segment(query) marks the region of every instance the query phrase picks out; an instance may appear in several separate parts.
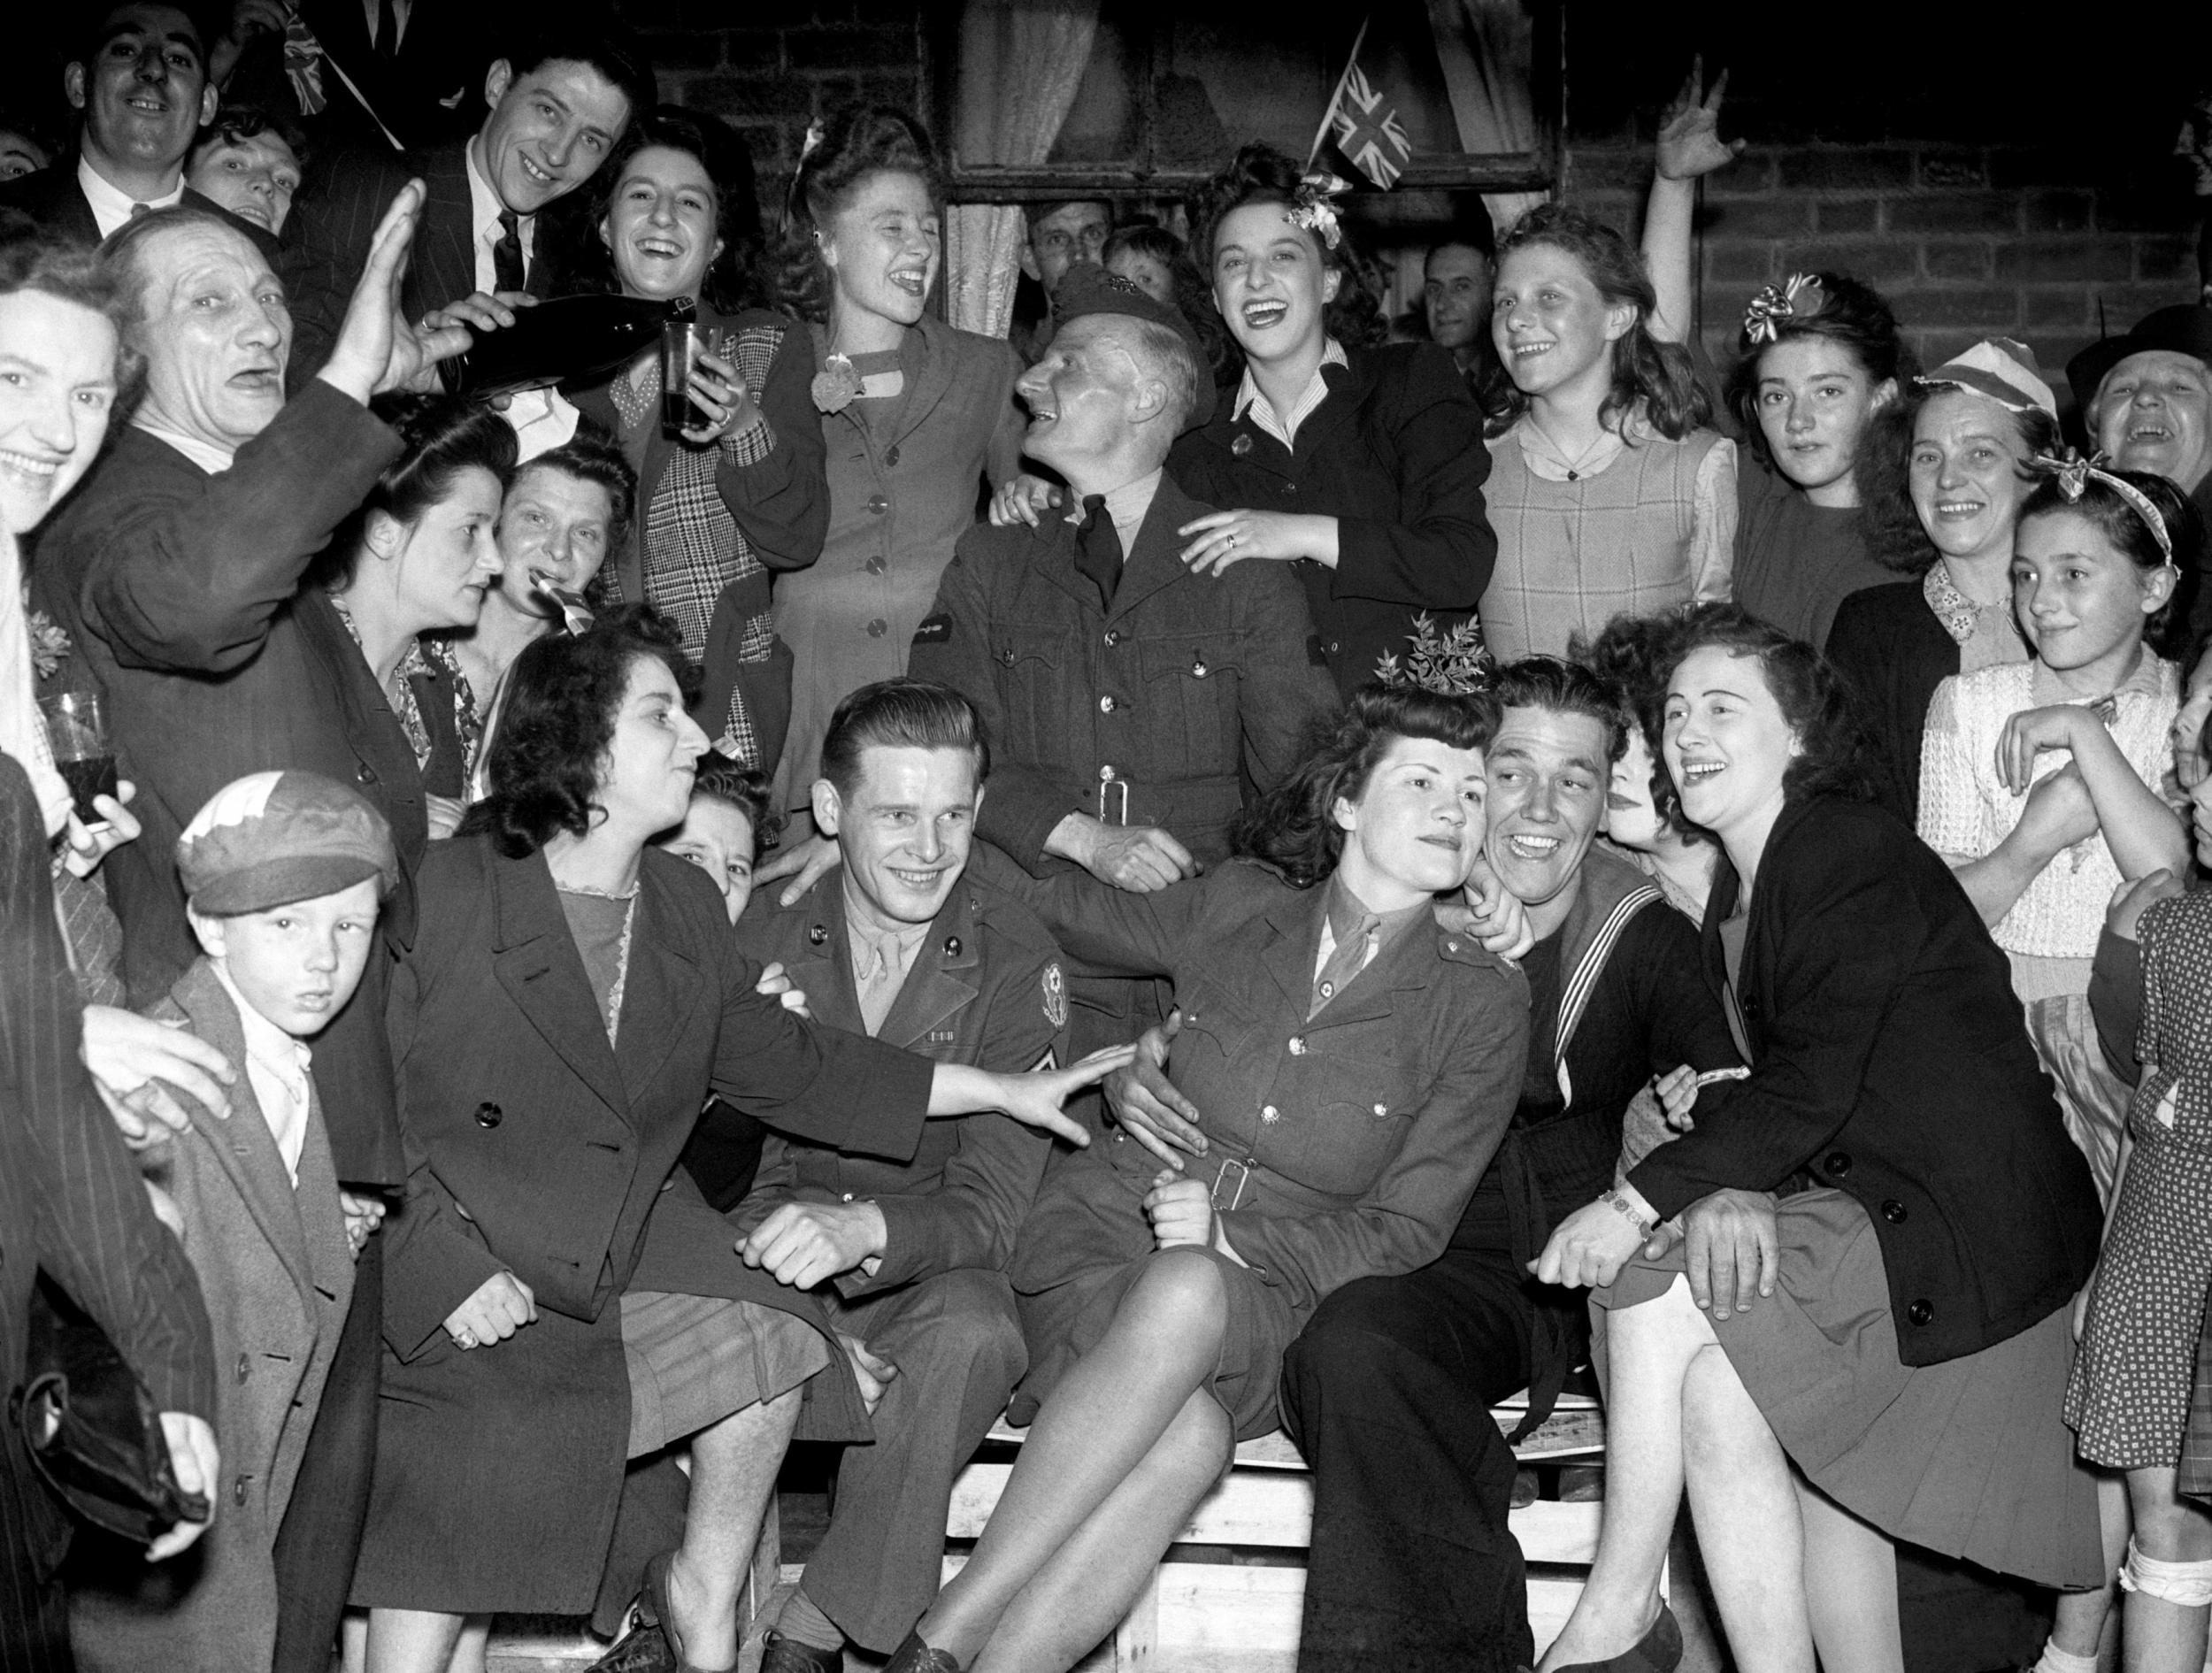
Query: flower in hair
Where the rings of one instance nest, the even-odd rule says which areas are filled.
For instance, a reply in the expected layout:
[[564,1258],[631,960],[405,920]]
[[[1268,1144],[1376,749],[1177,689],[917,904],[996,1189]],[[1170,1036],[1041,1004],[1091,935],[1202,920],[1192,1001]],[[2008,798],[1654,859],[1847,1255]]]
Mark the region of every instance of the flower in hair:
[[2070,504],[2079,501],[2092,480],[2116,492],[2147,526],[2162,554],[2165,568],[2176,568],[2172,542],[2165,520],[2149,498],[2137,487],[2105,468],[2105,456],[2101,451],[2086,459],[2070,447],[2062,455],[2039,455],[2028,461],[2031,468],[2052,477],[2062,497]]
[[1384,654],[1376,664],[1375,679],[1386,686],[1425,690],[1448,695],[1464,695],[1488,690],[1495,664],[1484,642],[1478,621],[1471,618],[1444,633],[1440,633],[1433,619],[1423,611],[1414,616],[1415,629],[1402,659],[1395,653]]
[[1329,250],[1338,248],[1341,235],[1337,210],[1331,199],[1350,189],[1349,183],[1330,173],[1321,172],[1306,174],[1294,189],[1284,219],[1299,229],[1317,234]]
[[1800,295],[1807,296],[1806,314],[1817,312],[1824,298],[1820,281],[1816,275],[1793,272],[1781,288],[1770,285],[1763,288],[1747,305],[1742,328],[1747,342],[1754,345],[1776,342],[1779,335],[1778,321],[1797,317]]

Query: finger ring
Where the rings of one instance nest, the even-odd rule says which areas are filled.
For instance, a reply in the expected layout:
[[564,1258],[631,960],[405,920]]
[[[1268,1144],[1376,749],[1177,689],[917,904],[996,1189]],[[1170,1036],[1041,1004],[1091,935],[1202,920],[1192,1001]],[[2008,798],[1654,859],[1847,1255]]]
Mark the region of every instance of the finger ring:
[[457,1336],[457,1343],[465,1349],[472,1347],[475,1344],[475,1336],[472,1330],[464,1328]]
[[1227,534],[1226,542],[1227,546],[1233,548],[1240,541],[1240,534],[1237,532],[1232,531]]

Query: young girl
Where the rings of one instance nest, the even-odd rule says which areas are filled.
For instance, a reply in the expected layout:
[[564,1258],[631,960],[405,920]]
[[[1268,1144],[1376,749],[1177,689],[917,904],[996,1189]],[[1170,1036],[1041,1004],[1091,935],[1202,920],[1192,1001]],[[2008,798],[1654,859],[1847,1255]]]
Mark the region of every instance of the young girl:
[[1571,636],[1595,634],[1617,614],[1642,615],[1682,602],[1728,598],[1735,508],[1735,446],[1709,427],[1710,404],[1682,349],[1656,341],[1647,329],[1655,296],[1638,256],[1617,234],[1578,211],[1546,204],[1527,211],[1502,242],[1493,301],[1492,337],[1513,382],[1509,426],[1489,441],[1493,470],[1485,497],[1500,546],[1496,567],[1480,603],[1486,641],[1500,660],[1564,653]]
[[1916,368],[1887,302],[1869,288],[1839,272],[1794,273],[1784,286],[1763,288],[1747,310],[1728,398],[1755,460],[1741,474],[1734,556],[1735,598],[1746,610],[1808,643],[1824,644],[1840,602],[1852,592],[1896,579],[1877,556],[1885,543],[1870,530],[1869,517],[1887,512],[1893,496],[1868,480],[1875,457],[1863,447],[1875,414],[1893,401]]
[[1325,1294],[1356,1278],[1411,1271],[1440,1255],[1503,1132],[1521,1083],[1528,1019],[1525,985],[1470,938],[1432,921],[1432,895],[1463,886],[1481,844],[1484,749],[1497,723],[1489,701],[1373,687],[1360,693],[1314,757],[1252,810],[1238,846],[1249,858],[1159,894],[1128,894],[1074,872],[1041,885],[1002,867],[1073,955],[1120,973],[1172,976],[1183,1022],[1173,1048],[1176,1081],[1205,1117],[1209,1158],[1185,1178],[1137,1144],[1111,1141],[1061,1159],[1041,1189],[1010,1276],[1021,1300],[1032,1370],[1017,1406],[1042,1400],[1022,1455],[974,1554],[892,1660],[889,1673],[1036,1673],[1070,1667],[1112,1629],[1229,1460],[1233,1441],[1275,1427],[1281,1355]]
[[2184,830],[2155,790],[2166,766],[2169,728],[2179,704],[2178,672],[2144,642],[2166,613],[2182,565],[2195,564],[2198,536],[2186,501],[2165,479],[2075,463],[2059,465],[2022,507],[2012,570],[2016,618],[2036,652],[2033,663],[1998,664],[1944,680],[1929,708],[1922,768],[1918,833],[1951,863],[2012,966],[2014,984],[2073,1137],[2089,1159],[2101,1197],[2110,1199],[2126,1094],[2106,1064],[2085,1001],[2089,975],[2107,903],[2122,880],[2187,863]]
[[1196,333],[1206,354],[1207,366],[1201,371],[1218,383],[1235,370],[1235,356],[1209,296],[1207,281],[1190,257],[1184,242],[1164,226],[1141,222],[1118,228],[1106,240],[1101,261],[1109,272],[1130,280],[1153,298],[1178,308]]
[[[2172,877],[2155,877],[2114,906],[2113,928],[2141,944],[2141,1077],[2130,1112],[2121,1174],[2066,1405],[2085,1458],[2125,1472],[2135,1530],[2121,1582],[2127,1592],[2123,1627],[2131,1668],[2145,1673],[2193,1673],[2205,1662],[2208,1604],[2212,1602],[2212,1515],[2183,1494],[2201,1494],[2205,1483],[2183,1477],[2184,1440],[2203,1419],[2192,1399],[2208,1285],[2212,1278],[2212,890],[2182,894]],[[2190,791],[2196,860],[2212,866],[2212,780],[2198,773]],[[2212,728],[2200,726],[2185,752],[2200,760],[2212,741]]]
[[1661,757],[1667,680],[1686,627],[1678,612],[1668,612],[1657,617],[1617,617],[1593,642],[1575,645],[1574,657],[1620,692],[1628,719],[1625,748],[1610,770],[1603,834],[1659,887],[1670,904],[1701,927],[1720,851],[1708,833],[1687,823]]

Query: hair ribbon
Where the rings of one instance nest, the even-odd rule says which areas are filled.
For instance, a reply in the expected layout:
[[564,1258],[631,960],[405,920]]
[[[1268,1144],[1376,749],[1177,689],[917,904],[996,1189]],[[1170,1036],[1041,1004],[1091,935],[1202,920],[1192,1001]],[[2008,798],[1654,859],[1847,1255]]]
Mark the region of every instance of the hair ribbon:
[[2039,455],[2029,461],[2030,466],[2052,477],[2062,497],[2070,504],[2080,501],[2091,480],[2109,487],[2131,507],[2150,530],[2163,556],[2163,567],[2176,569],[2171,537],[2163,518],[2149,498],[2131,484],[2103,467],[2105,457],[2101,452],[2085,458],[2070,448],[2062,455]]
[[1780,288],[1770,284],[1760,290],[1747,307],[1742,327],[1747,342],[1756,345],[1778,342],[1780,321],[1794,318],[1798,312],[1798,298],[1808,295],[1807,314],[1817,312],[1824,295],[1817,275],[1800,272],[1792,274]]

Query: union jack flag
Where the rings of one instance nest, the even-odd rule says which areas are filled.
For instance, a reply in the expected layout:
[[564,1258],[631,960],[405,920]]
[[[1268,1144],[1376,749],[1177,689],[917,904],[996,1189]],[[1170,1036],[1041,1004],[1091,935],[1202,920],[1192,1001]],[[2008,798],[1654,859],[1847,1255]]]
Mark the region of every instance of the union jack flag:
[[1390,189],[1398,180],[1411,156],[1412,145],[1394,106],[1383,92],[1374,88],[1356,62],[1348,66],[1333,119],[1335,141],[1346,157],[1379,188]]

